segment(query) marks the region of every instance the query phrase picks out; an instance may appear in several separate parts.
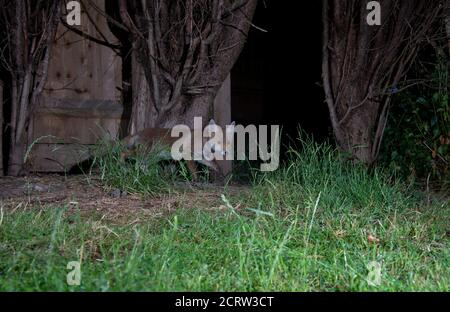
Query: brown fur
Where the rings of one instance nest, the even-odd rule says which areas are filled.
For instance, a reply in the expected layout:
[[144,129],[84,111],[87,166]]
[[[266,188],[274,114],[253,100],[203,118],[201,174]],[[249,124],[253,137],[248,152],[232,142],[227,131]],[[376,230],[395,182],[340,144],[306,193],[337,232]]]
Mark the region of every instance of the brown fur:
[[[156,144],[160,144],[162,147],[170,149],[175,142],[181,138],[177,137],[171,137],[171,129],[157,128],[147,128],[134,135],[129,136],[123,139],[122,142],[127,150],[126,152],[121,155],[123,160],[133,154],[139,146],[150,149],[156,146]],[[194,180],[197,180],[198,176],[197,170],[197,166],[194,160],[186,160],[187,167],[191,173]],[[215,161],[202,161],[202,163],[211,168],[218,173],[221,174],[220,168]],[[203,138],[203,145],[207,139]],[[192,129],[191,131],[191,138],[193,138]]]

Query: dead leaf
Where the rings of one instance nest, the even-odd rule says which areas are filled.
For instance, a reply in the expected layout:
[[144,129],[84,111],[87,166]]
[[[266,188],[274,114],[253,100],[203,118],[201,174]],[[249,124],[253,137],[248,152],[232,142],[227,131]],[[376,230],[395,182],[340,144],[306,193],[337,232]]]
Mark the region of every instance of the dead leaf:
[[346,236],[346,231],[344,230],[338,230],[334,232],[334,235],[338,238],[342,238]]
[[371,243],[377,244],[381,241],[378,238],[371,234],[368,234],[367,238],[370,244]]

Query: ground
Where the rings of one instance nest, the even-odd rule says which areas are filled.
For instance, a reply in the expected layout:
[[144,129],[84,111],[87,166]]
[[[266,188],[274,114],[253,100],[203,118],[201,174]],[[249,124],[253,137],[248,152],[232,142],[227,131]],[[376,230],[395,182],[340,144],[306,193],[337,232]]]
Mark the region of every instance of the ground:
[[[430,200],[390,182],[378,175],[370,175],[363,170],[333,162],[316,164],[310,159],[301,159],[290,167],[270,176],[262,176],[261,182],[249,186],[202,184],[180,182],[156,195],[138,195],[107,186],[98,176],[80,175],[76,176],[50,175],[0,179],[0,291],[381,291],[448,291],[450,283],[448,221],[450,202],[442,198]],[[68,283],[74,261],[80,265],[81,283],[74,285]],[[140,182],[130,178],[127,182]]]
[[[176,192],[151,197],[125,193],[118,189],[104,187],[100,182],[100,178],[94,176],[76,175],[66,176],[65,175],[37,175],[19,178],[5,177],[0,179],[0,202],[6,211],[22,208],[60,207],[68,205],[69,209],[80,211],[85,214],[96,212],[103,214],[110,220],[117,220],[124,217],[129,218],[135,215],[141,215],[156,216],[169,215],[181,207],[201,207],[205,210],[219,210],[224,208],[221,199],[221,194],[224,190],[223,186],[211,184],[180,183]],[[241,186],[227,186],[227,193],[239,193],[247,191],[249,187]]]

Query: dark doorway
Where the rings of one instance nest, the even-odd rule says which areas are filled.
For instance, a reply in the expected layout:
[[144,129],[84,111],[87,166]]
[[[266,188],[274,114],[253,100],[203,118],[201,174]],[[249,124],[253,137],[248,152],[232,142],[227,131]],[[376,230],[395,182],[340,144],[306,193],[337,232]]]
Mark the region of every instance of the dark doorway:
[[253,24],[268,31],[264,32],[253,27],[250,33],[246,46],[232,72],[232,116],[235,121],[242,124],[277,124],[283,127],[283,144],[287,145],[291,138],[295,140],[298,136],[298,128],[314,137],[318,141],[328,138],[330,123],[321,85],[322,45],[321,1],[305,1],[288,3],[284,1],[271,0],[259,2]]

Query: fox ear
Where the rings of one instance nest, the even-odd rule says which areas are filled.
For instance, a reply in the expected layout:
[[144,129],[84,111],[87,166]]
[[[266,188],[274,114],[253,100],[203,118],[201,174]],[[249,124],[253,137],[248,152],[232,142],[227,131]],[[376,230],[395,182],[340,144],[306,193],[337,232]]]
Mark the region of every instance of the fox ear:
[[216,125],[215,121],[213,120],[215,119],[211,119],[209,123],[209,125]]
[[235,126],[236,124],[236,122],[234,120],[231,124],[231,126]]

